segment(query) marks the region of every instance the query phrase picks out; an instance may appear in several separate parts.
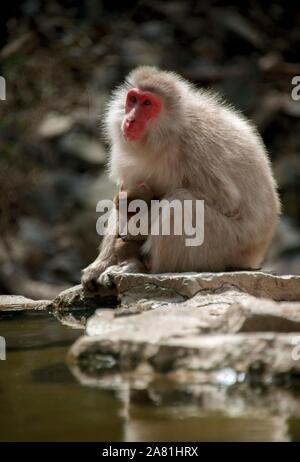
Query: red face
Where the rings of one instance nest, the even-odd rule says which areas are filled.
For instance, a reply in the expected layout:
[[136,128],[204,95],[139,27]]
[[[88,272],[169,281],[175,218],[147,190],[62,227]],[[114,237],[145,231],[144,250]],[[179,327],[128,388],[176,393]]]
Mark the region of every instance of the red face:
[[162,107],[162,100],[155,94],[148,91],[142,91],[134,87],[133,89],[129,90],[126,97],[125,110],[126,115],[122,127],[125,138],[129,141],[135,141],[140,139],[145,129],[148,122],[156,118],[160,112]]

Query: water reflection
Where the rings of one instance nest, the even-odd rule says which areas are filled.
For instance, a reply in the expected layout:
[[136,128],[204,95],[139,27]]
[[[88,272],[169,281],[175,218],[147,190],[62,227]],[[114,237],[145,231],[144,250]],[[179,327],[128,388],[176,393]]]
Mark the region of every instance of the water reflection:
[[212,386],[173,388],[170,383],[153,383],[145,390],[131,389],[130,384],[120,381],[115,391],[103,390],[95,378],[82,375],[75,378],[66,365],[65,358],[69,346],[82,332],[61,325],[49,315],[26,315],[0,321],[0,334],[7,340],[7,361],[0,361],[0,440],[7,441],[165,441],[171,440],[178,441],[279,441],[300,440],[300,402],[298,393],[287,389],[276,388],[264,390],[248,387],[243,384],[236,387]]

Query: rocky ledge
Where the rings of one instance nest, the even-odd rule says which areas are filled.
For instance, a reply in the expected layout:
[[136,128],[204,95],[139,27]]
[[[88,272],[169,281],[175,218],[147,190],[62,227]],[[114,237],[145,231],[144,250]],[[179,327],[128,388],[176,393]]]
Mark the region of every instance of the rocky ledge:
[[[262,272],[233,272],[229,273],[199,273],[146,275],[142,274],[112,275],[113,289],[104,289],[95,296],[86,298],[80,286],[63,293],[52,303],[53,310],[62,318],[70,320],[74,300],[77,309],[99,307],[87,321],[84,335],[77,340],[69,352],[68,361],[73,372],[83,384],[109,387],[117,387],[126,382],[134,389],[145,389],[162,380],[179,384],[229,384],[250,382],[281,385],[300,381],[300,276],[278,276]],[[105,306],[105,300],[111,303]]]
[[34,300],[18,295],[0,295],[0,318],[5,315],[14,313],[18,312],[33,311],[44,311],[51,307],[51,301],[47,300]]
[[77,328],[85,329],[84,333],[71,348],[68,355],[68,362],[73,372],[83,384],[110,387],[117,387],[126,383],[136,390],[149,389],[164,380],[176,387],[188,384],[193,386],[226,384],[257,383],[278,385],[300,381],[300,276],[279,276],[262,272],[231,272],[225,273],[195,273],[150,275],[146,274],[111,274],[113,288],[101,288],[98,293],[88,294],[78,285],[63,292],[52,301],[34,301],[22,297],[0,296],[0,315],[16,311],[39,310],[49,310],[62,322]]

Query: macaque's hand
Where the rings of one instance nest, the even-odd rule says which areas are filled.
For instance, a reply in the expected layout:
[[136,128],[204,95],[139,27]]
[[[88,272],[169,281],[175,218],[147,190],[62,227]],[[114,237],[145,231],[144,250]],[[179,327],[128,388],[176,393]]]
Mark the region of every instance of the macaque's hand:
[[217,188],[223,192],[219,194],[215,197],[207,197],[201,190],[200,195],[198,192],[198,197],[204,200],[205,204],[216,211],[224,216],[233,220],[237,220],[240,218],[241,208],[241,200],[240,195],[235,187],[234,187],[232,181],[230,184],[230,188],[226,181],[222,183],[219,180],[218,184],[219,188]]
[[99,282],[102,286],[110,288],[115,286],[114,276],[120,275],[126,273],[142,273],[146,272],[144,265],[140,261],[136,259],[131,260],[118,265],[113,265],[109,267],[101,274],[99,278]]
[[99,284],[98,279],[102,273],[106,270],[107,266],[111,266],[105,262],[106,261],[101,262],[97,260],[91,264],[84,269],[82,271],[82,275],[81,282],[84,289],[85,290],[89,292],[95,292],[99,288]]
[[96,260],[91,264],[82,270],[82,275],[81,282],[85,291],[94,292],[98,290],[101,285],[101,281],[100,276],[104,273],[107,268],[117,263],[116,256],[113,250],[112,245],[109,249],[109,254],[107,251],[107,255],[105,259],[101,253]]
[[222,191],[219,196],[217,200],[217,207],[220,206],[220,212],[225,216],[233,220],[237,220],[240,218],[241,208],[241,194],[233,181],[227,178],[220,180],[219,178],[220,191]]

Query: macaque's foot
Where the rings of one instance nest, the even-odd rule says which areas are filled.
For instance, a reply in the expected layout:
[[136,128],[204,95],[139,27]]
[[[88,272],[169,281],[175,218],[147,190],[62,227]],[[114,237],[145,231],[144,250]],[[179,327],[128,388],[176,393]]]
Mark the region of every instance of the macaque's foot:
[[98,280],[98,284],[99,284],[105,287],[114,287],[115,283],[114,282],[114,276],[119,275],[125,273],[138,273],[145,272],[145,267],[139,260],[134,260],[118,265],[113,265],[109,267],[99,276]]
[[110,288],[114,287],[115,283],[114,285],[113,273],[115,273],[115,269],[118,268],[118,265],[114,265],[109,267],[99,276],[97,283],[99,285]]
[[109,265],[109,263],[101,262],[93,262],[92,264],[87,267],[82,271],[82,275],[81,282],[83,287],[85,291],[92,292],[94,292],[98,290],[100,285],[99,280],[100,275],[104,272]]
[[107,287],[109,288],[114,287],[115,283],[114,282],[114,274],[119,274],[126,271],[124,271],[122,266],[118,265],[113,265],[111,266],[110,266],[100,275],[98,279],[98,283],[102,286]]

